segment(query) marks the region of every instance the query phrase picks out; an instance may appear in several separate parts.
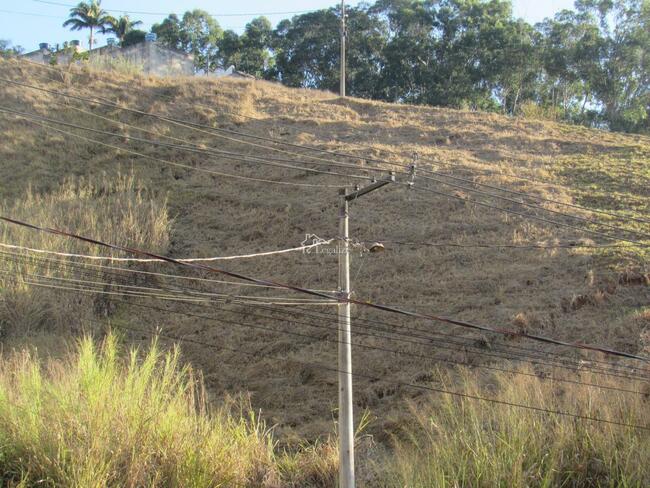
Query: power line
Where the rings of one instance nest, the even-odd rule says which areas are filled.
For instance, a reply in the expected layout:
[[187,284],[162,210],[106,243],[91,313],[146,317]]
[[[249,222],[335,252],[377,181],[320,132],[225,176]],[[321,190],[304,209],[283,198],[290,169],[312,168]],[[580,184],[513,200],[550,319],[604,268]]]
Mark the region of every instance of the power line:
[[[280,144],[290,145],[309,149],[309,146],[294,145],[286,142],[236,131],[217,128],[180,120],[134,109],[123,107],[111,102],[101,101],[47,89],[7,79],[0,79],[3,81],[69,98],[106,105],[119,109],[164,120],[178,125],[219,137],[225,138],[239,143],[246,144],[296,155],[296,153],[256,144],[215,134],[215,132],[224,132],[245,137],[251,137]],[[550,209],[537,205],[510,199],[502,196],[432,178],[428,178],[444,184],[461,188],[473,192],[508,201],[515,204],[522,205],[548,212],[558,214],[570,218],[608,227],[612,227],[620,231],[641,235],[647,235],[636,231],[627,229],[620,229],[605,223],[599,222]],[[545,219],[545,222],[581,230],[592,234],[597,231],[592,231]],[[300,156],[333,164],[342,165],[342,163],[321,158],[316,158],[301,154]],[[629,239],[621,239],[601,232],[597,235],[606,236],[610,239],[624,240],[628,242],[637,242]],[[500,210],[523,216],[528,214],[518,213],[507,209]],[[450,177],[466,181],[474,184],[482,184],[454,176]],[[358,165],[343,165],[347,167],[354,167],[358,169]],[[529,216],[529,217],[540,221],[540,217]],[[401,165],[384,161],[384,163],[400,166]],[[209,129],[209,131],[201,130],[202,126]]]
[[650,358],[598,346],[576,343],[571,343],[539,335],[501,328],[495,328],[441,316],[429,314],[424,314],[401,309],[388,305],[378,304],[358,299],[347,298],[314,291],[298,286],[252,277],[239,273],[197,263],[184,263],[172,258],[134,248],[108,243],[95,239],[48,227],[43,227],[0,215],[0,220],[37,231],[71,238],[111,249],[159,259],[180,265],[210,272],[222,274],[241,280],[260,284],[276,286],[300,293],[362,306],[419,319],[442,322],[482,331],[514,337],[520,337],[550,344],[601,352],[610,355],[650,362]]
[[323,162],[332,165],[359,169],[358,165],[348,164],[336,161],[298,153],[259,144],[223,135],[225,133],[246,138],[247,134],[240,132],[187,121],[152,113],[145,111],[122,106],[118,104],[102,99],[95,98],[93,99],[79,96],[35,86],[9,79],[0,78],[1,81],[63,97],[106,106],[120,110],[137,114],[168,122],[180,127],[186,128],[234,142],[264,149],[297,156]]
[[[70,95],[65,93],[38,87],[24,83],[11,80],[1,79],[3,81],[65,97],[88,102],[92,102],[110,106],[115,108],[156,118],[212,135],[225,138],[239,143],[257,146],[290,154],[296,154],[292,152],[266,146],[263,146],[238,139],[234,139],[216,134],[214,132],[225,132],[245,137],[251,137],[268,141],[280,144],[289,144],[283,141],[279,141],[269,138],[243,133],[240,131],[234,131],[212,127],[185,121],[180,121],[176,119],[134,109],[123,107],[111,102],[99,101],[95,99],[90,99],[76,95]],[[585,221],[594,224],[613,228],[619,231],[627,232],[639,235],[646,235],[646,234],[627,229],[621,229],[608,224],[561,212],[525,202],[522,202],[498,195],[433,178],[428,178],[449,186],[461,188],[468,191],[526,206],[577,220]],[[622,239],[602,232],[598,232],[582,228],[578,228],[569,224],[554,221],[547,219],[543,219],[544,222],[571,228],[592,234],[604,236],[610,239],[621,240],[628,242],[636,243],[636,241],[629,239]],[[541,220],[540,217],[533,216],[485,204],[485,206],[536,220]],[[326,162],[329,164],[343,164],[334,161],[321,158],[316,158],[301,154],[300,156]],[[466,180],[462,178],[451,176],[453,178],[467,181],[473,184],[478,184],[470,180]],[[358,169],[358,165],[343,165],[347,167],[354,167]],[[210,129],[209,131],[201,130],[202,126]],[[298,147],[309,148],[308,146],[293,145]],[[128,136],[123,136],[125,137],[137,140],[139,139]],[[386,164],[396,164],[384,161]],[[85,130],[91,130],[86,127]],[[158,142],[157,144],[166,144]],[[183,147],[182,149],[190,150]]]
[[[530,410],[536,412],[568,417],[578,420],[607,423],[642,430],[650,430],[650,427],[577,414],[517,403],[491,398],[422,385],[392,380],[383,380],[390,383],[416,389],[463,398]],[[240,348],[231,348],[204,342],[185,337],[159,333],[155,333],[132,327],[110,324],[112,326],[153,336],[157,336],[176,341],[184,342],[218,350],[225,350],[259,358],[259,354],[244,351]],[[341,373],[341,370],[292,358],[293,359],[279,358],[265,354],[265,358],[275,361],[286,362],[290,361],[334,372]],[[382,381],[382,378],[366,374],[345,372],[353,377],[365,378],[374,381]]]
[[[77,107],[53,100],[52,103],[56,104],[67,109],[76,111],[92,117],[107,121],[110,123],[135,129],[144,133],[168,139],[182,143],[183,147],[188,146],[199,149],[204,149],[203,147],[186,139],[181,138],[165,134],[160,134],[154,131],[95,113]],[[359,176],[342,173],[327,172],[326,174],[371,180],[371,178],[366,176]],[[325,160],[331,165],[336,165],[347,168],[362,169],[356,165],[341,163],[335,161]],[[269,161],[292,163],[298,162],[294,159],[289,159],[273,158],[268,156],[263,159]],[[241,156],[251,158],[257,157],[248,154],[225,151],[219,151],[217,152],[235,156]],[[187,128],[214,136],[221,137],[211,132],[201,130],[191,127]],[[250,143],[236,139],[228,138],[228,140],[246,145]],[[295,156],[304,157],[303,154],[285,151],[282,151]],[[237,132],[238,135],[244,135],[244,133]],[[255,147],[267,147],[265,146],[255,145]],[[208,149],[215,151],[213,147]]]
[[[432,175],[436,175],[470,183],[475,185],[489,188],[538,200],[578,209],[585,211],[614,217],[619,219],[630,220],[643,223],[650,223],[650,220],[638,218],[633,216],[623,216],[610,212],[586,207],[519,191],[507,189],[499,186],[478,182],[448,174],[424,169],[420,170]],[[311,146],[297,144],[268,137],[260,136],[239,131],[228,131],[228,132],[242,136],[297,148],[309,150],[347,158],[362,159],[366,161],[392,165],[401,167],[401,168],[409,166],[407,165],[396,163],[383,159],[373,158],[336,151],[327,150]],[[573,218],[594,222],[593,220],[585,219],[567,214],[562,215],[568,215]],[[423,178],[438,181],[434,178],[423,176]],[[398,154],[390,150],[390,153],[397,155]],[[552,210],[544,209],[545,211],[553,212]],[[629,232],[637,232],[630,230],[625,230]],[[520,204],[529,205],[525,203],[519,202]],[[431,164],[437,164],[432,162],[428,161]],[[257,120],[255,117],[249,117]]]
[[[232,152],[210,149],[202,149],[149,140],[132,136],[105,131],[42,116],[37,114],[15,110],[4,107],[0,107],[0,111],[24,118],[44,121],[86,131],[102,134],[117,138],[132,140],[151,145],[183,150],[201,154],[208,154],[214,156],[226,156],[232,159],[237,160],[251,164],[258,164],[309,172],[330,175],[351,177],[351,175],[337,174],[309,168],[276,163],[257,157],[240,155]],[[317,185],[322,187],[341,188],[341,186],[325,185]],[[58,130],[55,127],[49,126],[52,130]],[[232,176],[234,175],[220,174],[223,176]]]
[[[429,192],[451,198],[457,199],[474,204],[531,219],[576,230],[609,239],[618,240],[635,244],[640,244],[634,240],[616,237],[606,233],[578,227],[573,225],[528,214],[474,200],[469,200],[457,195],[440,192],[429,188],[412,185],[405,183],[398,183],[411,188]],[[95,129],[45,117],[35,114],[18,111],[11,109],[0,107],[0,111],[23,117],[31,118],[59,124],[79,129],[121,138],[133,140],[149,144],[195,152],[221,155],[225,152],[231,158],[231,152],[199,149],[156,141],[152,141],[127,135],[117,134],[111,132]],[[253,157],[254,161],[243,161],[248,162],[280,167],[333,175],[331,172],[324,172],[309,168],[299,167],[269,162],[258,158]],[[357,177],[367,179],[367,177],[359,176],[338,174],[338,176]],[[53,130],[62,131],[56,127],[47,126]],[[299,184],[303,186],[313,186],[310,184]],[[224,176],[232,176],[234,175],[222,174]],[[569,217],[571,215],[561,214]],[[340,186],[332,186],[338,188]],[[467,189],[471,191],[477,190]]]
[[[238,255],[214,257],[196,258],[176,258],[182,262],[206,262],[226,260],[246,259],[253,258],[284,254],[294,252],[310,250],[320,246],[327,245],[336,239],[330,239],[317,242],[312,244],[278,250]],[[86,255],[82,254],[66,253],[14,245],[0,242],[0,247],[11,249],[18,249],[36,253],[56,255],[63,257],[69,257],[96,260],[118,262],[165,262],[155,259],[123,258],[108,256]]]
[[[288,15],[295,14],[302,14],[316,11],[318,10],[299,10],[295,11],[287,11],[240,13],[218,13],[220,14],[209,13],[213,17],[235,17],[258,16]],[[171,15],[170,12],[132,11],[134,10],[116,9],[103,8],[108,12],[112,12],[134,14],[141,15],[164,16]],[[76,5],[52,1],[50,0],[31,0],[38,3],[39,3],[57,6],[61,6],[71,8],[76,7]]]
[[[0,12],[13,15],[19,15],[37,17],[56,19],[60,22],[63,17],[60,15],[51,15],[39,13],[29,12],[16,11],[12,10],[0,9]],[[243,29],[247,27],[244,25],[235,26],[219,25],[224,29],[233,29],[231,30],[239,29]],[[122,13],[126,13],[128,12],[120,11]]]
[[167,165],[194,171],[202,172],[213,175],[253,182],[275,184],[285,186],[316,188],[339,188],[339,186],[333,185],[301,183],[279,180],[275,180],[249,176],[221,172],[206,168],[198,167],[171,161],[142,153],[126,148],[110,144],[105,142],[90,138],[43,123],[36,120],[31,120],[24,118],[30,122],[41,126],[48,130],[56,131],[65,135],[113,149],[124,152]]
[[[638,231],[622,228],[576,215],[573,215],[547,208],[538,205],[516,200],[473,188],[445,181],[438,178],[423,176],[423,178],[455,188],[502,200],[511,203],[513,203],[531,208],[541,210],[558,215],[612,229],[617,231],[644,237],[646,238],[650,237],[650,234]],[[442,175],[446,177],[461,181],[468,181],[470,180],[449,175]],[[482,185],[494,188],[500,191],[507,191],[511,193],[521,194],[523,193],[506,190],[489,185]]]
[[639,245],[646,245],[639,241],[614,236],[610,234],[590,229],[577,227],[570,224],[520,212],[479,201],[466,198],[458,195],[445,193],[431,188],[414,185],[409,185],[406,183],[400,183],[403,185],[407,185],[414,190],[427,192],[441,196],[462,201],[472,205],[484,207],[519,216],[525,219],[531,219],[553,225],[571,229],[612,240],[621,241]]
[[447,247],[454,248],[474,248],[497,249],[521,249],[525,250],[530,249],[579,249],[583,248],[590,249],[599,249],[616,248],[629,249],[635,246],[624,244],[585,244],[578,242],[573,242],[562,244],[523,244],[519,245],[515,244],[491,243],[483,244],[443,242],[434,242],[412,241],[377,238],[375,239],[364,239],[365,242],[376,242],[406,246],[415,246],[441,248]]
[[59,20],[60,22],[61,17],[59,16],[36,13],[28,12],[23,12],[10,10],[0,9],[1,14],[2,13],[29,16],[47,18],[54,18]]
[[[63,263],[77,268],[81,267],[85,268],[89,267],[99,269],[139,274],[143,275],[174,279],[177,280],[188,280],[202,283],[219,284],[248,287],[254,287],[270,289],[277,289],[278,287],[262,285],[252,283],[228,281],[203,278],[192,276],[178,275],[135,269],[87,263],[88,262],[79,263],[75,261],[47,258],[43,257],[31,256],[24,254],[0,251],[0,256],[11,256],[17,258],[50,262],[59,264]],[[323,291],[327,293],[331,293],[331,291],[321,290],[316,291]]]
[[[548,375],[543,375],[496,366],[486,365],[473,365],[469,363],[445,358],[434,357],[427,355],[359,343],[350,343],[353,345],[365,349],[430,360],[434,360],[458,366],[469,366],[511,374],[538,378],[538,379],[578,385],[635,394],[644,394],[643,392],[612,386],[575,380]],[[298,332],[289,331],[251,324],[237,324],[229,320],[175,310],[171,310],[153,306],[121,302],[167,313],[171,312],[196,319],[203,319],[233,325],[240,325],[251,328],[318,340],[337,343],[341,341]],[[78,287],[73,288],[55,285],[48,285],[19,278],[21,282],[36,286],[41,286],[70,291],[79,291],[111,295],[120,295],[167,300],[171,296],[159,295],[150,295],[145,293],[127,292],[120,291],[116,293],[103,289]],[[155,290],[151,288],[138,286],[134,287],[128,285],[105,282],[101,283],[92,281],[72,280],[25,273],[26,275],[42,279],[50,279],[74,282],[83,284],[102,285],[106,287],[119,287]],[[284,321],[287,319],[243,311],[229,310],[221,308],[221,312],[243,315],[247,317]],[[339,330],[336,328],[315,324],[311,322],[298,321],[291,319],[293,323],[310,327],[330,330]],[[392,339],[392,338],[375,334],[362,332],[356,334],[385,339]],[[256,307],[255,302],[249,303],[244,300],[235,303]],[[11,271],[0,271],[5,274],[12,274]],[[423,347],[427,344],[417,343]],[[250,299],[250,297],[234,297]],[[192,299],[188,303],[195,303]]]
[[[331,305],[337,303],[332,301],[307,300],[282,297],[264,297],[233,295],[201,292],[195,292],[189,297],[178,291],[157,288],[106,282],[85,280],[42,275],[20,271],[21,275],[42,280],[70,283],[70,286],[45,284],[20,278],[24,283],[38,286],[42,285],[47,287],[94,293],[117,295],[123,294],[129,296],[155,298],[166,300],[185,301],[191,303],[225,303],[232,302],[253,305],[257,304],[280,305],[298,305],[302,306],[311,305]],[[113,288],[117,287],[128,289],[115,292],[108,291],[101,287]],[[13,275],[11,270],[0,271],[0,274]],[[163,292],[169,292],[166,296]]]
[[[589,363],[599,363],[607,365],[609,369],[587,367],[584,360],[578,365],[570,367],[564,364],[568,358],[550,352],[544,353],[544,359],[548,356],[556,356],[563,359],[562,364],[552,363],[545,361],[532,361],[531,358],[538,355],[540,351],[514,346],[503,346],[516,351],[500,351],[494,347],[488,352],[462,341],[445,339],[445,337],[457,338],[456,335],[439,332],[427,332],[428,335],[421,335],[422,330],[400,324],[390,323],[383,321],[356,318],[355,322],[361,323],[360,327],[405,337],[425,340],[429,342],[435,341],[440,348],[456,351],[458,349],[439,345],[442,343],[460,346],[466,349],[476,349],[475,354],[502,359],[515,359],[528,362],[534,365],[556,367],[576,372],[588,370],[609,376],[646,381],[645,377],[615,374],[615,369],[609,368],[619,368],[611,363],[590,359]],[[83,276],[98,276],[102,279],[106,275],[124,278],[121,274],[114,272],[118,270],[134,273],[149,275],[162,276],[158,273],[149,273],[136,270],[72,262],[69,261],[10,253],[0,252],[0,258],[4,255],[7,260],[9,255],[15,260],[21,260],[28,263],[40,262],[55,263],[60,268],[73,269]],[[281,313],[304,316],[317,319],[330,321],[334,315],[323,310],[309,312],[283,309]],[[249,305],[273,311],[279,311],[265,303],[250,302]],[[390,338],[394,340],[421,345],[429,345],[418,341]],[[174,288],[162,288],[163,291],[179,293],[179,288],[175,285]],[[86,269],[90,267],[109,270],[102,273]],[[184,287],[180,290],[188,290],[192,294],[196,289]],[[401,329],[418,332],[418,334],[401,332]],[[493,352],[501,352],[510,356],[505,357]],[[529,353],[523,355],[517,351],[528,351]],[[362,324],[379,324],[381,327]],[[195,306],[200,305],[193,300]],[[297,302],[293,305],[301,306]],[[173,274],[171,278],[177,278]]]
[[[253,134],[212,127],[185,121],[179,121],[161,116],[157,116],[170,120],[175,120],[188,126],[209,128],[212,131],[220,131],[283,145],[349,158],[367,160],[365,161],[387,164],[403,168],[409,166],[403,164],[391,162],[386,160],[376,158],[372,158],[334,151],[326,150],[311,146],[296,144],[268,137],[258,136]],[[650,221],[631,216],[622,216],[609,212],[597,209],[590,208],[578,205],[507,189],[493,185],[478,182],[464,178],[457,177],[452,175],[424,169],[424,171],[430,174],[438,175],[497,190],[529,197],[535,199],[586,211],[615,217],[619,219],[630,220],[645,223],[650,223]],[[599,223],[599,222],[551,210],[544,207],[534,206],[545,211],[562,214],[571,218],[575,218],[588,221],[602,225],[608,226],[608,224]],[[79,99],[83,99],[83,97],[75,97],[63,93],[32,86],[31,85],[21,84],[24,86],[39,90],[43,90],[63,96],[68,96]],[[115,107],[125,110],[133,110],[122,107],[115,105]],[[514,201],[520,204],[530,206],[531,204]],[[625,229],[620,229],[629,232],[637,233],[636,231]],[[152,117],[157,115],[144,112]],[[324,161],[332,161],[319,158],[315,158]],[[497,198],[504,198],[495,195],[491,195]],[[397,154],[391,150],[390,153]],[[112,105],[111,102],[106,102]]]

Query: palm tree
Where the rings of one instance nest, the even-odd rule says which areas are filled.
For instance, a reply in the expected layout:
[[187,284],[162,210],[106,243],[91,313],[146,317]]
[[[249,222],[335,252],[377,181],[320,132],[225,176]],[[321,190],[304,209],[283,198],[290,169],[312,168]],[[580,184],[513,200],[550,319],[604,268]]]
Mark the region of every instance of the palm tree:
[[128,15],[125,14],[117,19],[111,17],[108,21],[109,27],[105,30],[114,34],[119,40],[121,45],[123,43],[125,36],[137,26],[142,24],[142,21],[131,21]]
[[91,0],[90,3],[85,2],[81,2],[75,7],[70,10],[69,19],[63,23],[64,28],[70,26],[71,30],[81,30],[86,28],[90,28],[89,49],[93,49],[94,39],[93,33],[95,29],[103,33],[107,30],[105,27],[111,19],[107,12],[101,8],[101,0]]

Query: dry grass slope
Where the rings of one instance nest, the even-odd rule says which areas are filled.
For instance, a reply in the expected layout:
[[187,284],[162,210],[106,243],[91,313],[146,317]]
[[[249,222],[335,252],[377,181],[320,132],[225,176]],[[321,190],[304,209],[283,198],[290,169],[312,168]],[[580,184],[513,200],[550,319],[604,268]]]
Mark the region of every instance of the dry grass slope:
[[[628,217],[648,219],[650,207],[650,140],[646,137],[610,133],[555,123],[474,112],[395,105],[340,97],[327,93],[298,90],[252,80],[162,79],[74,69],[67,71],[1,60],[0,76],[43,87],[116,101],[121,105],[212,126],[357,154],[358,174],[377,176],[388,166],[367,161],[373,157],[408,164],[416,151],[422,167],[562,202],[583,205],[613,213],[616,217],[598,216],[606,222],[649,233],[648,224],[623,220]],[[650,330],[647,245],[618,249],[502,249],[390,246],[387,253],[351,257],[356,296],[455,317],[637,352],[650,347]],[[309,232],[325,237],[336,236],[336,190],[295,188],[259,184],[170,167],[119,150],[106,148],[28,121],[0,114],[0,191],[9,208],[18,208],[27,188],[44,198],[57,192],[65,180],[129,171],[157,203],[166,199],[171,222],[164,245],[172,256],[235,254],[298,245]],[[286,361],[252,360],[227,351],[209,353],[198,345],[185,345],[182,356],[202,371],[210,394],[250,392],[253,408],[260,409],[284,444],[292,445],[330,433],[335,409],[336,375],[291,360],[330,364],[335,361],[335,344],[247,329],[134,307],[117,309],[110,319],[116,324],[163,325],[176,334],[253,351],[261,356],[282,356]],[[358,239],[504,244],[590,242],[594,236],[475,206],[476,200],[520,211],[520,206],[419,178],[415,182],[462,199],[408,191],[400,186],[390,187],[352,205],[351,234]],[[153,156],[196,167],[297,183],[341,184],[341,178],[243,163],[224,156],[207,156],[130,141],[122,136],[154,137],[132,126],[158,133],[157,140],[170,135],[205,147],[268,157],[287,157],[291,155],[172,125],[152,118],[3,83],[0,87],[0,105],[117,133],[117,137],[98,136],[71,129],[66,130]],[[495,361],[467,350],[443,349],[429,344],[406,349],[431,358],[426,361],[357,348],[354,367],[359,373],[382,377],[382,381],[356,381],[356,411],[370,410],[378,419],[368,428],[379,443],[389,442],[411,416],[403,402],[428,403],[428,399],[394,382],[436,384],[429,373],[453,358],[476,366]],[[336,257],[312,254],[227,263],[231,270],[321,289],[336,288]],[[489,336],[436,324],[408,322],[359,309],[355,316],[386,320],[428,331],[436,327],[485,349],[524,344],[517,339]],[[588,218],[588,213],[545,201],[541,206]],[[356,335],[355,341],[386,347],[385,341]],[[251,290],[213,287],[211,291],[245,293]],[[476,374],[479,386],[489,386],[490,377]],[[540,210],[527,210],[532,215],[550,217]],[[332,340],[335,332],[317,332]],[[309,163],[305,153],[295,161]],[[574,359],[584,355],[567,352]]]
[[[37,193],[30,187],[21,198],[0,204],[2,214],[43,226],[73,230],[83,235],[103,237],[111,242],[151,247],[162,253],[167,249],[170,223],[164,198],[157,198],[143,188],[133,175],[116,173],[109,176],[105,174],[87,178],[67,179],[55,190],[47,193]],[[0,277],[0,334],[6,339],[18,340],[43,333],[62,334],[77,333],[97,316],[107,316],[112,307],[110,301],[104,296],[77,293],[61,293],[58,289],[32,286],[42,277],[74,278],[74,269],[44,259],[52,256],[36,255],[30,260],[16,261],[11,255],[15,250],[0,247],[1,272]],[[13,245],[50,251],[96,255],[102,252],[98,248],[67,239],[22,228],[4,226],[0,231],[0,242]],[[53,286],[75,288],[78,283],[52,281]]]

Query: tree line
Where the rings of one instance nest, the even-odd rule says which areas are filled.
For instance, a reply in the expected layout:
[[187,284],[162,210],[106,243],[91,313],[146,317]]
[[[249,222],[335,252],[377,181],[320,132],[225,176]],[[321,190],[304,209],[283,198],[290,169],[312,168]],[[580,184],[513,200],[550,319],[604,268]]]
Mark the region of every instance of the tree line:
[[[347,93],[352,96],[388,101],[539,116],[628,132],[650,132],[650,0],[576,0],[574,10],[564,10],[536,25],[514,17],[510,0],[378,0],[372,4],[363,4],[347,9]],[[289,86],[337,91],[339,82],[339,45],[340,11],[338,7],[314,11],[283,20],[274,28],[266,17],[257,17],[247,24],[242,34],[223,29],[211,15],[202,10],[191,10],[180,16],[173,14],[151,27],[159,42],[171,48],[193,54],[197,71],[204,72],[231,66],[260,78],[277,81]],[[140,23],[125,16],[117,19],[108,16],[97,0],[72,8],[66,24],[72,28],[114,33],[122,46],[142,41],[146,33],[135,28]]]
[[[347,9],[347,90],[349,95],[386,101],[494,111],[510,114],[528,113],[621,131],[650,132],[650,0],[577,0],[573,10],[564,10],[536,25],[514,17],[511,2],[504,0],[380,0]],[[152,28],[161,43],[194,54],[196,65],[202,69],[234,65],[240,70],[265,79],[279,81],[289,86],[337,91],[339,82],[339,42],[340,10],[336,7],[307,13],[280,22],[275,29],[264,16],[251,21],[241,35],[231,30],[223,31],[211,16],[200,10],[189,11],[180,18],[172,14]]]

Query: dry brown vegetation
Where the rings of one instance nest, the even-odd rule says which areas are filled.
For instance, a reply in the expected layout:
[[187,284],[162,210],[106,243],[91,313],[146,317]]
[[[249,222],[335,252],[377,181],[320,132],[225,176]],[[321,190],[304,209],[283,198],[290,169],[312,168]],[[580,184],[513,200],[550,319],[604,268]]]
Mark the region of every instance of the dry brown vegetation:
[[[650,139],[486,113],[395,105],[340,97],[327,93],[287,89],[278,85],[252,80],[163,79],[75,70],[65,71],[2,60],[0,76],[47,88],[116,101],[123,105],[181,119],[356,154],[359,174],[378,175],[383,167],[363,158],[382,158],[408,164],[416,151],[421,166],[543,197],[610,211],[622,218],[650,216]],[[352,273],[356,296],[414,309],[636,352],[648,347],[648,288],[647,247],[619,249],[502,249],[427,247],[387,245],[387,253],[352,256]],[[325,238],[337,235],[336,189],[285,187],[224,178],[166,166],[46,129],[41,125],[0,113],[0,191],[6,207],[16,209],[27,190],[43,195],[56,193],[65,180],[131,171],[157,202],[166,200],[173,221],[168,234],[168,253],[175,257],[237,254],[298,245],[309,232]],[[334,364],[337,344],[268,333],[162,312],[120,307],[110,316],[113,323],[138,324],[267,356],[284,357],[286,361],[244,358],[231,351],[207,351],[199,345],[183,345],[184,358],[203,371],[208,391],[217,399],[223,393],[250,392],[252,402],[287,446],[331,433],[335,412],[336,375],[297,361]],[[522,211],[521,207],[462,190],[463,200],[412,191],[396,185],[352,204],[350,234],[364,241],[385,239],[469,244],[590,243],[597,237],[472,205],[475,199]],[[379,381],[355,380],[356,412],[368,410],[377,418],[368,429],[377,443],[388,442],[410,416],[404,401],[422,402],[424,397],[394,382],[436,384],[429,373],[446,358],[478,365],[495,360],[467,351],[403,345],[395,346],[431,357],[426,360],[368,350],[356,349],[354,368],[360,373],[383,378]],[[214,148],[272,157],[288,156],[99,105],[89,105],[2,82],[0,86],[0,105],[127,135],[152,137],[80,112],[75,107],[150,130]],[[226,264],[230,270],[326,290],[336,288],[336,257],[321,254],[295,254]],[[340,178],[248,164],[132,142],[132,150],[188,165],[257,177],[316,184],[340,184]],[[354,314],[419,328],[445,330],[488,350],[504,344],[532,347],[518,339],[482,335],[433,323],[417,323],[355,309]],[[650,226],[601,216],[602,220],[648,233]],[[126,148],[127,140],[71,131]],[[584,217],[590,214],[545,202],[544,206]],[[386,347],[385,340],[356,336],[355,341]],[[451,194],[460,190],[429,182],[431,188]],[[528,209],[529,214],[549,217],[541,211]],[[149,340],[136,333],[131,341]],[[334,331],[314,333],[333,338]],[[187,310],[189,306],[177,304],[175,310]]]

